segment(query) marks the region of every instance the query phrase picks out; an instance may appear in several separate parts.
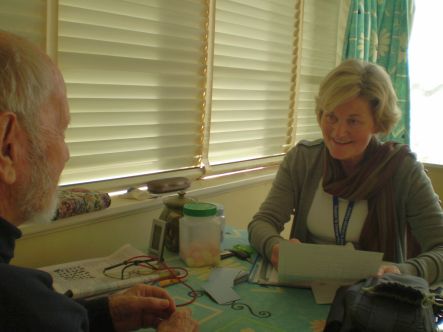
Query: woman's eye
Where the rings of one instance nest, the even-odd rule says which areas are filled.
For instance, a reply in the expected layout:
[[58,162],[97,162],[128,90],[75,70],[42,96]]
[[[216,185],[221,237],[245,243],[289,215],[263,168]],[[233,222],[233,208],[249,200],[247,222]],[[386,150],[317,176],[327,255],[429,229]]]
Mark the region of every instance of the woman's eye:
[[356,119],[349,119],[348,121],[351,126],[354,126],[359,124],[360,122]]
[[333,114],[326,114],[326,121],[329,123],[335,123],[337,120],[336,116]]

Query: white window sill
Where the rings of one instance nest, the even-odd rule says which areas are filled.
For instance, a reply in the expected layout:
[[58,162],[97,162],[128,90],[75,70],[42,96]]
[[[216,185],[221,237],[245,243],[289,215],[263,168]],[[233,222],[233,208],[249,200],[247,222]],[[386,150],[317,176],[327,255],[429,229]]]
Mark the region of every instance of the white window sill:
[[[163,198],[176,195],[176,191],[142,201],[122,198],[117,196],[112,197],[111,204],[107,209],[75,216],[55,221],[49,224],[25,224],[19,227],[23,233],[23,238],[29,238],[34,236],[53,233],[79,227],[96,223],[106,222],[107,220],[125,216],[139,210],[149,211],[163,206]],[[231,191],[249,185],[272,180],[275,176],[276,168],[267,169],[255,172],[231,175],[219,178],[207,180],[197,180],[192,183],[191,187],[186,190],[186,194],[199,199],[206,195]]]

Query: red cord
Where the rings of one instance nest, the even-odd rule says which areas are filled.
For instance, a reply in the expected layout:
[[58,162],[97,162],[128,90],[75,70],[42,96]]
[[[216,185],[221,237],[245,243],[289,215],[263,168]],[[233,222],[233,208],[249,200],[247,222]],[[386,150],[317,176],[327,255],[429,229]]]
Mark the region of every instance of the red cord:
[[[176,307],[180,307],[192,304],[197,298],[196,291],[188,284],[185,281],[189,273],[187,269],[182,267],[171,267],[162,261],[160,267],[155,271],[169,271],[169,276],[161,277],[151,280],[151,282],[158,282],[164,280],[172,279],[183,285],[192,291],[190,292],[192,299],[189,301],[184,303],[176,304]],[[139,259],[143,259],[158,260],[158,258],[152,256],[146,255],[135,256],[130,258],[125,261],[129,263],[135,260]],[[151,269],[153,268],[151,266],[141,263],[136,266]],[[177,274],[176,271],[180,271],[183,272],[183,276],[181,273]]]

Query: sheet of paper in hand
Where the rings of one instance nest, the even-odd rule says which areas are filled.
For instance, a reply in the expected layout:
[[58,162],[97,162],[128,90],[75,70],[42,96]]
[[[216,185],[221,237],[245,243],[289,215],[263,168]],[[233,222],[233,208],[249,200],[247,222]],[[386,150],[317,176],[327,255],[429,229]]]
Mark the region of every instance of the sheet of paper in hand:
[[303,285],[321,282],[329,282],[339,284],[349,284],[375,274],[382,263],[382,259],[383,253],[356,250],[351,247],[346,246],[297,243],[293,243],[285,241],[280,244],[278,278],[281,285],[295,285],[299,284]]

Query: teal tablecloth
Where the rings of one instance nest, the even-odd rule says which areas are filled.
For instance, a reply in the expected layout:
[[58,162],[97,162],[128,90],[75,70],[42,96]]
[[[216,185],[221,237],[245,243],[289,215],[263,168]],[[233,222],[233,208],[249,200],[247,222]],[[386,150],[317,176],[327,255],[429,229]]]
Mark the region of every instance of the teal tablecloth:
[[[199,321],[201,332],[229,331],[250,332],[295,331],[300,332],[307,331],[318,332],[323,331],[326,318],[329,310],[329,305],[316,305],[310,289],[262,286],[245,282],[235,285],[234,289],[240,296],[240,300],[236,301],[235,305],[219,305],[206,294],[198,298],[189,306],[193,312],[193,317]],[[211,271],[210,267],[204,268],[188,268],[189,274],[187,283],[197,291],[202,290],[201,286],[208,278]],[[227,227],[223,249],[228,249],[237,244],[248,244],[246,230],[238,230]],[[182,285],[176,284],[166,288],[178,304],[187,302],[192,298],[188,295],[189,289]],[[220,267],[240,268],[246,271],[250,271],[251,263],[232,257],[221,261]],[[178,256],[168,256],[167,260],[168,266],[184,266]]]

